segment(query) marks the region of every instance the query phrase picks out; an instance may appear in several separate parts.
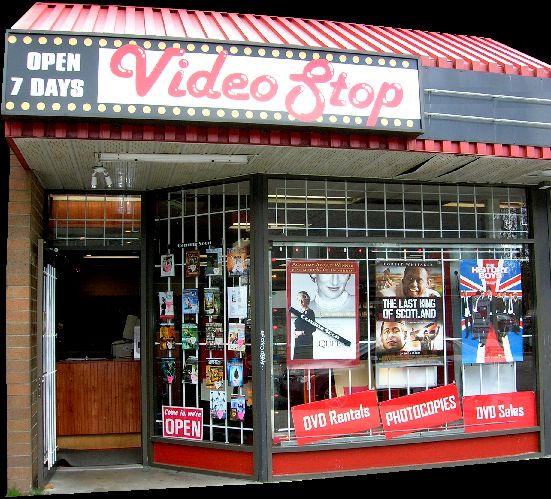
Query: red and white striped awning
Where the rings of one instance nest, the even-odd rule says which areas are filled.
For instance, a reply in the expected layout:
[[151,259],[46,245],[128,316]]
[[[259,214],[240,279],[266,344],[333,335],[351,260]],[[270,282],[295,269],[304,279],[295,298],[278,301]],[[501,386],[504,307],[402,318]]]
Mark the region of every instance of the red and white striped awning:
[[[261,15],[151,7],[58,3],[36,3],[12,26],[14,30],[42,32],[71,32],[96,35],[144,36],[283,45],[418,56],[423,66],[545,78],[551,78],[551,66],[490,38],[378,26],[363,24]],[[71,122],[34,119],[28,120],[4,120],[5,136],[24,167],[26,163],[23,151],[14,143],[17,138],[112,140],[116,141],[177,142],[228,145],[290,146],[335,149],[367,149],[438,154],[489,156],[522,160],[551,160],[551,146],[536,146],[521,144],[504,144],[425,139],[400,136],[382,136],[374,134],[353,134],[336,130],[270,130],[212,125],[205,127],[189,124],[176,125],[170,124],[125,123],[121,126],[111,123]]]
[[54,31],[137,36],[156,36],[273,44],[364,51],[388,54],[403,54],[419,56],[424,66],[499,73],[547,78],[551,77],[551,66],[530,56],[490,38],[378,26],[363,24],[261,15],[150,7],[139,7],[108,5],[52,3],[36,3],[13,25],[13,29],[40,31]]

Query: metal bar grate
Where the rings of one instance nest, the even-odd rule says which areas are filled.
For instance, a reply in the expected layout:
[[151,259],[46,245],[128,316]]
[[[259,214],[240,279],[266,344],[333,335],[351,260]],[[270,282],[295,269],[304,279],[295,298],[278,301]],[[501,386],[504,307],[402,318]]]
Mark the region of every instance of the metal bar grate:
[[56,377],[55,354],[56,331],[55,326],[56,322],[55,315],[56,268],[49,264],[43,270],[43,305],[42,309],[44,314],[43,325],[43,372],[42,379],[43,401],[44,427],[44,462],[47,466],[48,470],[52,468],[57,459],[56,428]]

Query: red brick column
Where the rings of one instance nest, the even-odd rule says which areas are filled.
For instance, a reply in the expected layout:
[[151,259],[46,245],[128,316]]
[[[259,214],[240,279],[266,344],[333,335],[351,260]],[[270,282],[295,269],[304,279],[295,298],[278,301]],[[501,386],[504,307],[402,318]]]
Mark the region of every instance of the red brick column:
[[8,488],[15,487],[25,494],[37,484],[38,468],[42,460],[38,455],[38,383],[41,372],[41,363],[37,357],[38,340],[36,319],[37,307],[37,240],[42,237],[43,217],[43,190],[33,173],[22,168],[15,156],[11,154],[10,159],[6,280],[6,362],[7,406],[7,472]]

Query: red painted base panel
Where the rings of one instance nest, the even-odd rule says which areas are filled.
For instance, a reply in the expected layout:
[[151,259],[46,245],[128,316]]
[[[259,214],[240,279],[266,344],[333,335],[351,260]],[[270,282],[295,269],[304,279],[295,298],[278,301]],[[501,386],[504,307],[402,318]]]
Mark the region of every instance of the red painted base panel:
[[274,454],[272,458],[273,477],[280,476],[301,475],[313,473],[326,473],[408,466],[497,458],[539,452],[539,433],[529,433],[461,440],[405,444],[343,450],[331,450],[304,452],[280,453]]
[[232,473],[244,476],[253,476],[253,456],[252,452],[243,452],[232,450],[214,449],[199,447],[161,443],[153,443],[153,463],[168,465],[218,472]]

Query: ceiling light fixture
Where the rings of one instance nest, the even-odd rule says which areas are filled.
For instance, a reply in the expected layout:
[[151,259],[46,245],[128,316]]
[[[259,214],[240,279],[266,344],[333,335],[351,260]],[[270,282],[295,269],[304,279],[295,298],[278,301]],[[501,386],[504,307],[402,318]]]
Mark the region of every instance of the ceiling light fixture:
[[92,259],[138,259],[141,257],[138,255],[94,255],[88,254],[83,256],[83,258]]
[[339,196],[299,195],[271,194],[268,197],[268,202],[271,203],[281,204],[285,203],[290,204],[306,204],[313,205],[317,204],[324,205],[340,205],[351,204],[364,198],[358,198]]
[[545,170],[540,170],[532,172],[529,173],[524,176],[528,177],[550,177],[551,175],[551,169],[547,169]]
[[482,202],[477,203],[467,202],[449,202],[442,205],[445,207],[466,208],[482,208],[486,207],[486,204]]
[[246,164],[249,162],[251,155],[246,155],[238,154],[234,155],[228,154],[174,154],[152,153],[98,153],[99,162],[131,161],[142,162],[169,163],[176,163],[180,164],[191,163],[221,163]]
[[[305,228],[306,226],[305,224],[297,223],[296,224],[290,223],[268,223],[268,229],[294,229]],[[247,231],[251,230],[250,229],[250,222],[243,222],[239,223],[234,223],[227,228],[236,230],[239,229]]]
[[106,186],[109,188],[111,188],[113,184],[112,180],[108,171],[105,167],[101,166],[94,166],[93,169],[91,181],[91,188],[94,189],[97,187],[97,174],[103,174]]

